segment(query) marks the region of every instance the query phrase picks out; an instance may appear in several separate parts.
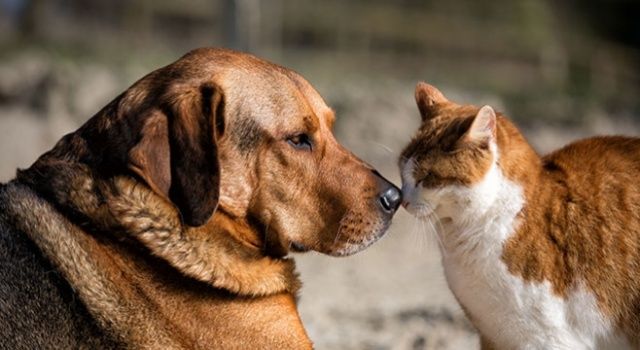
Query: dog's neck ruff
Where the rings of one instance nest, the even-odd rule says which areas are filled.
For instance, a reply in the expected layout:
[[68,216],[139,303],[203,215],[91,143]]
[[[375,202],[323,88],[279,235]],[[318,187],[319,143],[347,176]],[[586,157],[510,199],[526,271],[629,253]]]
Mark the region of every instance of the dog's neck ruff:
[[[285,292],[296,293],[299,288],[294,262],[290,259],[276,259],[264,256],[259,250],[252,249],[227,231],[234,230],[218,215],[201,227],[191,227],[183,225],[178,212],[173,205],[142,184],[127,176],[118,176],[108,180],[97,179],[87,167],[78,162],[56,162],[54,167],[45,164],[45,168],[34,171],[30,169],[19,173],[18,179],[61,206],[63,210],[79,217],[78,222],[89,225],[88,231],[106,232],[107,239],[133,239],[143,244],[154,255],[166,261],[183,274],[212,286],[243,296],[262,296]],[[51,189],[51,183],[56,183],[55,189]],[[116,234],[121,237],[109,237]]]
[[[0,199],[5,210],[1,215],[16,228],[28,236],[68,282],[101,328],[114,336],[115,340],[131,348],[150,349],[180,349],[202,347],[215,348],[222,337],[230,337],[218,334],[220,322],[225,316],[237,318],[236,313],[249,307],[253,301],[272,300],[265,303],[273,305],[272,297],[256,299],[240,298],[238,303],[230,302],[230,294],[187,277],[170,262],[164,263],[148,254],[141,257],[145,250],[136,245],[107,237],[103,234],[91,234],[62,215],[55,206],[27,186],[14,181],[0,188]],[[244,265],[259,266],[250,256],[230,256],[229,264],[244,261]],[[291,341],[307,344],[308,340],[301,325]],[[295,311],[295,303],[290,293],[281,293],[290,305],[290,309]],[[299,318],[286,315],[283,322],[295,322],[299,324]],[[297,283],[297,278],[286,283]],[[150,226],[158,223],[144,222]],[[176,316],[187,310],[184,316]],[[210,286],[216,281],[207,281]],[[264,258],[270,264],[272,259]],[[259,273],[257,269],[249,273]],[[259,280],[252,285],[259,285]]]
[[96,254],[103,253],[94,249],[97,244],[96,240],[64,217],[49,203],[27,187],[14,182],[7,185],[0,192],[0,201],[4,201],[5,216],[13,221],[14,225],[31,239],[73,287],[89,311],[100,325],[118,337],[121,342],[152,348],[179,348],[170,335],[158,330],[151,336],[138,326],[155,317],[148,309],[138,308],[129,308],[130,301],[124,293],[120,293],[122,287],[117,284],[121,277],[111,272],[102,259],[96,258]]

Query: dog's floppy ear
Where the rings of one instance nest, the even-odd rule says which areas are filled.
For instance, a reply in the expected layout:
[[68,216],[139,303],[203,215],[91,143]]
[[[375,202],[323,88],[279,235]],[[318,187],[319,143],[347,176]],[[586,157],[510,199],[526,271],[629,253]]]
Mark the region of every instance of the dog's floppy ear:
[[191,89],[169,92],[163,97],[159,107],[150,111],[144,122],[139,140],[129,153],[129,168],[146,182],[151,189],[173,202],[179,210],[185,223],[190,226],[199,226],[208,221],[217,206],[219,195],[220,171],[217,153],[217,137],[222,131],[221,123],[224,106],[223,96],[219,87],[212,85],[204,85],[197,89]]

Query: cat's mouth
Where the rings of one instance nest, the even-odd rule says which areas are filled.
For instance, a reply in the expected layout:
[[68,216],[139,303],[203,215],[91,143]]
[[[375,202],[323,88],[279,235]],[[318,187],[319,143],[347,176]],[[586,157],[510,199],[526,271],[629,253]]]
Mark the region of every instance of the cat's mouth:
[[414,202],[407,202],[405,206],[404,205],[406,211],[416,218],[422,221],[440,221],[440,222],[451,219],[450,215],[448,211],[444,211],[444,207],[440,204],[432,204],[427,202],[419,201]]
[[432,219],[431,218],[436,215],[434,210],[432,206],[425,202],[407,202],[405,206],[405,210],[407,210],[410,214],[419,219],[424,220]]
[[438,206],[434,209],[428,205],[423,203],[407,203],[406,210],[411,214],[418,220],[424,222],[430,223],[436,230],[436,232],[441,232],[441,230],[446,230],[453,222],[453,218],[450,216],[443,216],[442,213],[439,213],[440,206]]

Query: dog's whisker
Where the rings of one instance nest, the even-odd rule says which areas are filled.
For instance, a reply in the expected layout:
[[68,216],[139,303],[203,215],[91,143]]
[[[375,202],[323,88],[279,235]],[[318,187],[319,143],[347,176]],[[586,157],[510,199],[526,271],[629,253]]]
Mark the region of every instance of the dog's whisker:
[[339,240],[341,233],[341,226],[335,236],[333,244],[336,245]]
[[429,239],[430,244],[431,243],[434,242],[435,239],[437,245],[437,238],[438,240],[437,233],[438,232],[435,232],[431,223],[430,220],[426,219],[428,220],[423,220],[423,224],[425,232],[428,232],[428,236],[426,235]]

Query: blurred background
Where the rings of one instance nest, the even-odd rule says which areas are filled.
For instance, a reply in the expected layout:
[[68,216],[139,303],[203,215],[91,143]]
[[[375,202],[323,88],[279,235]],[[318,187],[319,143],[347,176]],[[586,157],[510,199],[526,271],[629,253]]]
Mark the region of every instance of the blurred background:
[[[315,86],[337,113],[336,135],[340,141],[397,183],[396,157],[418,125],[419,118],[413,99],[413,88],[420,79],[438,86],[450,99],[473,104],[491,104],[514,119],[539,152],[546,152],[582,136],[609,133],[640,136],[640,2],[636,0],[495,0],[491,1],[373,0],[110,0],[0,0],[0,182],[13,178],[17,167],[27,167],[65,133],[72,131],[141,76],[175,60],[190,49],[203,46],[223,46],[250,52],[298,71]],[[449,292],[441,270],[439,252],[432,231],[401,211],[388,235],[380,243],[353,257],[339,259],[311,254],[296,257],[304,284],[299,308],[308,331],[318,349],[477,349],[478,339]]]

